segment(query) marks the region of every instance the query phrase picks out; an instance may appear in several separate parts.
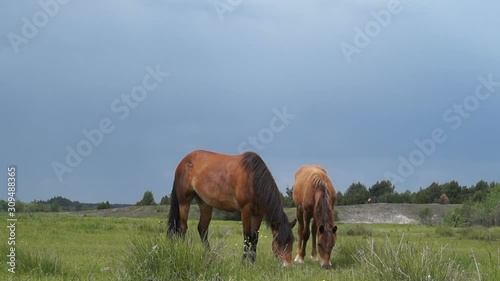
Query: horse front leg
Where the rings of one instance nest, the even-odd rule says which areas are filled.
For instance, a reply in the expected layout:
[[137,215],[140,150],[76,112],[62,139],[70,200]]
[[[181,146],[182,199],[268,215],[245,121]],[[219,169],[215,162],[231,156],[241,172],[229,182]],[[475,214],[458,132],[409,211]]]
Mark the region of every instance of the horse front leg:
[[307,242],[310,236],[310,222],[312,218],[311,214],[310,213],[306,211],[304,215],[303,216],[304,226],[302,238],[302,243],[299,254],[302,259],[302,263],[306,253],[306,248]]
[[256,259],[256,255],[259,236],[259,231],[264,215],[259,215],[257,216],[252,216],[251,226],[250,245],[250,253],[251,257],[250,258],[253,263]]
[[316,242],[317,234],[317,226],[316,221],[317,220],[313,219],[311,228],[312,240],[312,246],[311,259],[315,261],[318,260],[317,251],[317,240]]
[[252,233],[251,228],[252,224],[251,223],[252,219],[251,210],[248,208],[243,208],[241,212],[241,216],[243,229],[243,236],[244,250],[242,259],[243,263],[244,261],[249,259],[252,264],[255,260],[255,257],[252,257],[252,250],[251,252],[252,244]]
[[301,206],[297,206],[296,210],[296,214],[298,225],[298,236],[297,253],[296,258],[295,256],[294,262],[301,263],[305,262],[304,261],[304,256],[301,256],[302,247],[303,241],[304,228],[303,211]]

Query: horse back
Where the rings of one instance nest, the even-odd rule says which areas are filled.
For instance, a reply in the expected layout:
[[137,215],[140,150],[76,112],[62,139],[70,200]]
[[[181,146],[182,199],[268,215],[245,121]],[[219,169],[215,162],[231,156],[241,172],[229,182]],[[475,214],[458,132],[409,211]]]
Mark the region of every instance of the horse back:
[[293,197],[294,201],[297,206],[304,206],[302,207],[313,209],[316,200],[317,194],[322,193],[321,189],[325,189],[326,194],[331,198],[333,203],[335,203],[336,197],[336,192],[333,185],[324,168],[319,165],[304,165],[298,169],[295,175],[295,180],[293,188]]
[[181,183],[179,187],[183,188],[183,191],[188,194],[195,194],[206,203],[216,208],[228,211],[235,211],[240,210],[240,204],[246,194],[243,194],[248,181],[248,175],[241,166],[241,155],[231,155],[218,153],[202,150],[195,150],[184,157],[179,164],[176,170],[176,178],[180,179]]

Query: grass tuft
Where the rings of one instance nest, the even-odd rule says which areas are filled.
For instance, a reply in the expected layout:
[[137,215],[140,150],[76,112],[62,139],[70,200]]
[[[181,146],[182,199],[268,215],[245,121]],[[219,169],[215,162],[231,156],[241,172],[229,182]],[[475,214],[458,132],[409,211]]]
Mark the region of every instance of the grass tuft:
[[373,235],[373,231],[364,225],[357,224],[348,228],[345,232],[345,235],[350,236],[355,236],[372,237]]
[[454,233],[452,228],[448,226],[437,226],[435,232],[439,237],[450,237],[454,236]]
[[455,261],[455,256],[448,251],[442,246],[437,249],[430,247],[424,243],[410,242],[403,235],[397,243],[392,243],[387,236],[385,242],[377,242],[373,239],[369,239],[367,245],[360,249],[359,253],[356,258],[359,263],[365,269],[360,271],[370,275],[372,277],[364,276],[361,280],[453,280],[457,281],[462,280],[471,280],[472,277],[465,267]]
[[165,234],[153,236],[137,236],[131,239],[130,245],[124,252],[122,258],[122,279],[127,280],[221,280],[220,277],[221,272],[227,272],[227,262],[223,262],[222,250],[224,243],[220,240],[214,240],[211,246],[211,250],[206,250],[199,238],[188,234],[185,239],[174,239],[168,238]]
[[462,228],[456,231],[459,235],[459,237],[463,239],[476,240],[492,241],[496,241],[500,240],[500,233],[496,232],[484,227],[470,227],[466,228]]
[[[60,259],[44,250],[28,251],[22,247],[16,247],[16,262],[15,275],[26,275],[36,277],[38,278],[50,276],[65,276],[68,272],[64,270]],[[2,252],[8,253],[8,247],[3,247]]]

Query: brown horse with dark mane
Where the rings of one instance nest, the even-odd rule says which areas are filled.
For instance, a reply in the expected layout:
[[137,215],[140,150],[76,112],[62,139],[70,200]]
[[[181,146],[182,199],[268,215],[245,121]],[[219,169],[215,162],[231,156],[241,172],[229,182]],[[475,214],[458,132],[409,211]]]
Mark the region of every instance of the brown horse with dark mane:
[[200,219],[198,225],[198,232],[203,242],[209,249],[208,236],[208,230],[213,208],[229,211],[241,211],[244,241],[244,247],[243,260],[255,261],[260,226],[264,217],[273,234],[272,249],[283,267],[292,263],[292,249],[294,240],[292,229],[295,222],[289,223],[287,216],[284,211],[280,192],[265,162],[255,153],[249,152],[239,155],[227,155],[201,150],[197,150],[190,153],[182,159],[176,169],[171,198],[171,203],[167,231],[173,237],[185,235],[188,227],[187,221],[191,202],[194,198],[199,205],[200,213]]
[[[331,267],[330,257],[332,250],[335,245],[337,236],[336,234],[337,228],[334,221],[334,206],[336,199],[336,191],[324,168],[318,165],[305,165],[298,169],[295,175],[295,182],[293,188],[293,199],[297,207],[296,209],[297,219],[299,223],[298,230],[298,242],[297,255],[294,262],[303,263],[306,250],[306,245],[310,235],[310,231],[309,227],[311,219],[313,219],[312,230],[312,250],[311,257],[316,260],[318,251],[321,267]],[[316,235],[318,235],[318,242],[316,246]]]

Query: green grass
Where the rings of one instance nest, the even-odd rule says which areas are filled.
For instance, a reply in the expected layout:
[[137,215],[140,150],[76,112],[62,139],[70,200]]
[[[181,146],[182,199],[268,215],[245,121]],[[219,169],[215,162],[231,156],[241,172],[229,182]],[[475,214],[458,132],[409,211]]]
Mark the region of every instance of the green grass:
[[362,224],[354,224],[344,228],[347,230],[339,230],[339,235],[356,236],[370,237],[374,234],[372,228],[366,225]]
[[[0,258],[3,268],[0,272],[0,280],[261,280],[500,280],[500,228],[455,228],[418,225],[385,225],[339,224],[338,240],[332,254],[333,270],[321,270],[318,262],[306,259],[305,263],[281,269],[271,250],[271,233],[264,225],[261,230],[256,263],[252,265],[241,261],[242,251],[242,236],[241,221],[213,221],[209,232],[211,251],[206,251],[197,234],[195,220],[190,221],[190,228],[184,240],[170,240],[165,235],[166,218],[112,218],[64,216],[49,214],[21,214],[16,224],[16,274],[7,273],[7,231],[0,231]],[[0,217],[7,225],[6,217],[3,213]],[[309,240],[307,257],[311,249]]]

